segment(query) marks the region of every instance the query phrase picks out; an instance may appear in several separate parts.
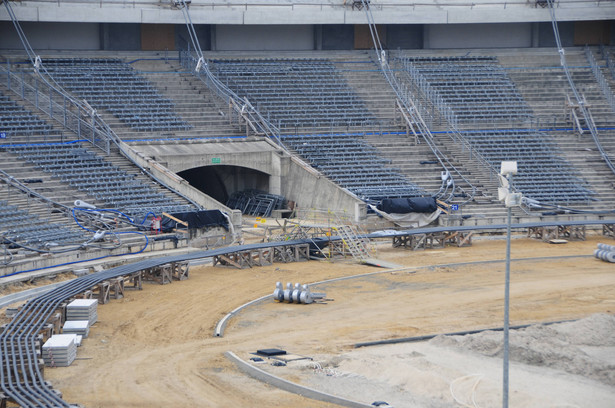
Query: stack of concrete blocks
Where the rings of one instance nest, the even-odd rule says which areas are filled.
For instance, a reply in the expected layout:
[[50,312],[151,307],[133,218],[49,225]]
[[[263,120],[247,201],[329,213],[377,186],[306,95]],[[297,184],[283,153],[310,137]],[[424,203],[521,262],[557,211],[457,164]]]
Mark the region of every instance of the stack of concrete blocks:
[[97,309],[98,301],[95,299],[76,299],[67,305],[66,314],[66,321],[64,324],[62,332],[65,334],[75,334],[83,336],[83,338],[87,338],[90,326],[97,321]]
[[63,334],[76,334],[82,336],[83,338],[87,338],[89,334],[89,325],[87,320],[77,320],[69,321],[67,320],[64,324],[62,331]]
[[65,367],[70,365],[75,360],[77,351],[76,336],[72,335],[54,335],[46,341],[42,348],[45,365],[51,367]]
[[70,321],[81,320],[87,320],[90,327],[97,321],[97,309],[98,301],[95,299],[76,299],[67,305],[66,314],[66,320]]

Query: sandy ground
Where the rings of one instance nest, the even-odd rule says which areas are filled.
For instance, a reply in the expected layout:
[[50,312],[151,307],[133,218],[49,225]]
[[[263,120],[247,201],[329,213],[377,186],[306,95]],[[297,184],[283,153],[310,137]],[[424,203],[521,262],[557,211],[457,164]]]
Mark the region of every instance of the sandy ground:
[[[65,400],[91,407],[325,407],[332,406],[281,391],[246,377],[224,358],[223,353],[231,350],[247,360],[256,349],[275,347],[328,362],[336,358],[356,367],[354,353],[379,353],[380,347],[354,350],[355,342],[501,326],[503,317],[503,262],[458,266],[428,266],[460,262],[502,260],[505,241],[484,239],[467,248],[450,248],[416,252],[391,248],[389,243],[380,246],[378,257],[408,267],[399,271],[387,271],[361,278],[320,285],[312,288],[334,299],[326,304],[298,305],[268,302],[249,308],[232,319],[223,338],[213,338],[213,330],[218,320],[237,306],[273,291],[276,281],[308,283],[343,276],[384,271],[351,263],[307,262],[275,265],[245,270],[205,266],[192,268],[189,280],[162,286],[148,283],[142,291],[127,292],[126,298],[98,307],[99,320],[78,352],[78,359],[68,368],[47,368],[44,376],[63,392]],[[611,314],[615,311],[615,267],[589,256],[542,261],[536,260],[515,261],[512,265],[511,324],[520,324],[582,318],[596,313]],[[498,363],[483,356],[485,369],[471,367],[463,361],[441,373],[436,363],[447,360],[441,349],[461,358],[471,352],[452,345],[421,343],[416,350],[398,352],[416,356],[425,364],[411,379],[402,382],[397,378],[407,366],[396,364],[393,372],[370,378],[365,372],[376,372],[376,358],[363,361],[364,373],[357,372],[355,387],[368,390],[368,384],[391,384],[405,395],[397,406],[406,406],[403,401],[435,401],[446,406],[456,406],[451,396],[422,377],[434,366],[434,377],[442,377],[439,386],[469,374],[480,373],[486,376],[477,387],[478,391],[490,390],[490,399],[477,401],[484,407],[497,399]],[[591,255],[598,242],[609,242],[595,236],[583,242],[554,245],[526,239],[514,240],[512,248],[513,259],[549,256]],[[314,369],[277,372],[292,380],[310,384]],[[510,387],[516,394],[535,394],[537,387],[526,388],[528,381],[517,382],[513,374]],[[354,394],[366,403],[387,397],[371,391],[364,395]],[[607,394],[613,396],[613,386],[600,383]],[[462,380],[461,388],[473,387],[471,378]],[[523,400],[512,399],[512,406],[525,406]],[[346,366],[335,369],[353,371]]]
[[[502,395],[502,333],[489,331],[467,336],[441,336],[427,342],[398,344],[356,349],[334,355],[314,355],[314,361],[290,361],[286,367],[274,367],[264,363],[258,367],[284,377],[296,377],[302,383],[323,391],[359,401],[383,400],[396,407],[420,407],[439,408],[459,406],[474,407],[501,407]],[[596,314],[580,320],[549,326],[535,326],[511,332],[510,406],[530,408],[559,407],[577,407],[610,408],[615,400],[615,315]]]

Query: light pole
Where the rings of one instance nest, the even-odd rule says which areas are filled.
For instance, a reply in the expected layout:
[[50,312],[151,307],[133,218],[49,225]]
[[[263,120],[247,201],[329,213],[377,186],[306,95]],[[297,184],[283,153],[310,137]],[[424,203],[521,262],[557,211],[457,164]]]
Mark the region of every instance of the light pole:
[[504,201],[507,211],[507,228],[506,251],[505,276],[504,315],[503,375],[503,408],[508,408],[509,392],[509,325],[510,285],[510,256],[511,234],[511,214],[513,206],[520,206],[522,199],[521,193],[515,193],[511,192],[511,184],[513,174],[517,174],[517,161],[501,161],[500,182],[502,186],[498,190],[498,197],[500,201]]

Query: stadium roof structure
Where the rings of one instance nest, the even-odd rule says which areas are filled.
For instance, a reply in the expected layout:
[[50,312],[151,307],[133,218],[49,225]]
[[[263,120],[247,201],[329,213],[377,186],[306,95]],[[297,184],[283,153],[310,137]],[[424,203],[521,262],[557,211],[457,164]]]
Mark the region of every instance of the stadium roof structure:
[[[354,0],[194,0],[189,4],[193,24],[241,25],[301,24],[365,24],[365,15]],[[487,0],[419,0],[371,0],[370,5],[375,21],[381,24],[442,24],[548,22],[550,18],[546,0],[515,0],[509,1]],[[174,1],[133,0],[129,2],[121,0],[109,0],[93,2],[89,0],[25,0],[13,3],[16,16],[21,21],[47,22],[148,23],[173,23],[180,24],[184,22],[182,14],[177,12]],[[571,0],[558,0],[555,4],[559,21],[609,20],[615,18],[615,1]],[[0,8],[0,20],[10,20],[5,8]]]

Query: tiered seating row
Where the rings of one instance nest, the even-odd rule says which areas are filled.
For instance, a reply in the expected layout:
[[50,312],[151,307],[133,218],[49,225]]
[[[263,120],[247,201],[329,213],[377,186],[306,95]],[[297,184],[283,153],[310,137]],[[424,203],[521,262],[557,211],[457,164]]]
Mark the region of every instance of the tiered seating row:
[[162,97],[149,81],[142,77],[129,65],[118,59],[95,59],[72,58],[68,59],[53,59],[45,60],[45,65],[55,80],[68,90],[87,101],[94,108],[107,110],[133,129],[139,131],[177,131],[191,129],[191,125],[184,121],[174,113],[174,104],[168,99]]
[[49,124],[15,102],[11,100],[7,96],[0,94],[0,132],[2,135],[0,142],[4,139],[10,139],[11,136],[30,135],[48,135],[54,132]]
[[220,80],[241,97],[245,97],[271,122],[281,128],[310,127],[345,127],[375,125],[378,121],[368,110],[364,102],[347,83],[344,77],[331,62],[326,60],[297,60],[282,59],[278,60],[246,60],[216,61],[212,70]]
[[129,215],[138,216],[151,212],[158,215],[162,212],[180,212],[194,210],[190,204],[183,204],[156,191],[153,187],[143,183],[134,176],[129,174],[93,153],[78,145],[72,144],[56,144],[54,145],[20,146],[5,147],[10,152],[15,153],[27,161],[34,164],[57,177],[98,200],[105,202],[111,208],[121,210]]
[[356,135],[323,135],[319,136],[307,135],[282,136],[283,143],[296,152],[305,159],[315,168],[321,171],[330,179],[368,202],[376,203],[385,198],[406,197],[414,197],[424,195],[423,191],[394,168],[389,167],[390,161],[381,157],[378,150]]
[[542,202],[555,204],[579,202],[586,202],[592,199],[593,193],[572,166],[556,154],[556,149],[546,133],[534,131],[491,130],[487,131],[473,131],[463,132],[466,138],[478,152],[497,169],[502,161],[518,161],[518,173],[514,178],[513,182],[516,189],[528,197]]
[[74,231],[63,225],[49,222],[40,218],[36,215],[23,210],[4,201],[0,201],[0,230],[2,230],[8,239],[22,245],[33,248],[40,249],[44,247],[48,248],[57,245],[70,245],[83,242],[87,240],[81,231]]
[[405,57],[400,59],[401,65],[408,73],[418,73],[424,82],[421,87],[427,87],[442,99],[455,114],[459,124],[478,122],[521,121],[529,119],[534,115],[531,110],[504,69],[500,65],[495,57],[449,57],[415,58]]

